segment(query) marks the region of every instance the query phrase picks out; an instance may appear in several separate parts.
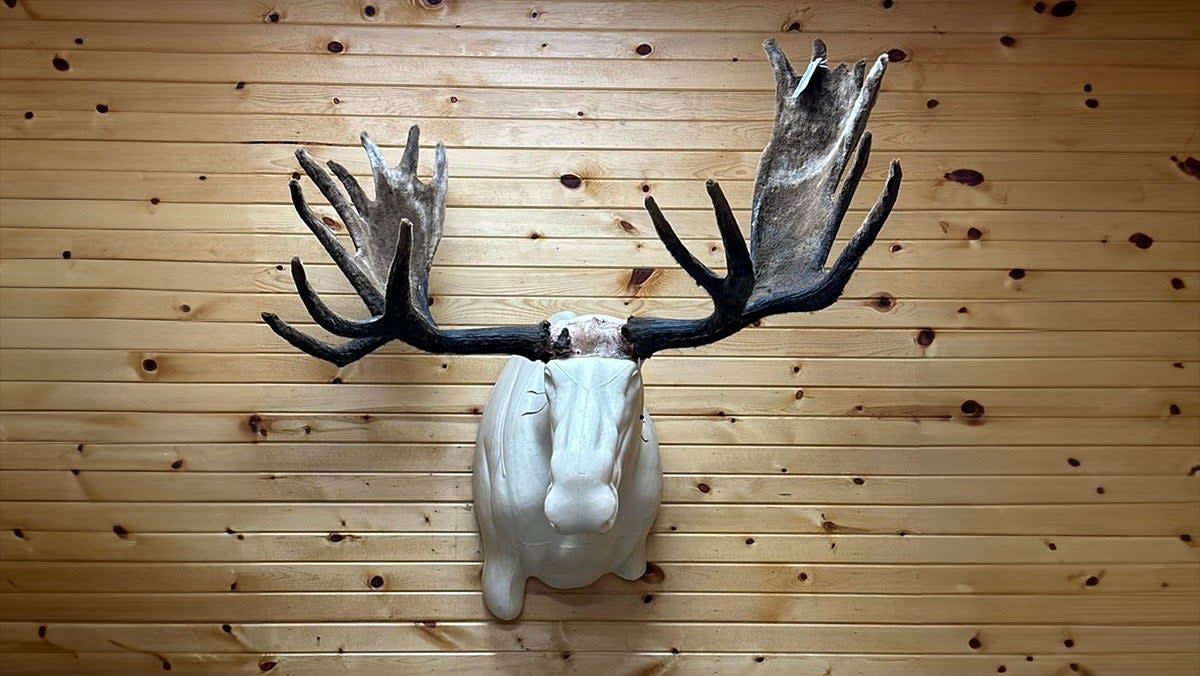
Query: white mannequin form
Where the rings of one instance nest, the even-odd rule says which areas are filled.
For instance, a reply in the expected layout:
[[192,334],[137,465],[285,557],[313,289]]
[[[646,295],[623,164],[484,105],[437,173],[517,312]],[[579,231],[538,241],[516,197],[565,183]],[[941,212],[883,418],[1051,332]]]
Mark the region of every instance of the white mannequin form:
[[[584,587],[610,571],[629,581],[643,576],[646,566],[646,538],[661,501],[661,471],[657,444],[649,414],[645,409],[640,365],[632,359],[600,356],[579,356],[542,363],[514,355],[503,370],[486,407],[477,439],[474,467],[474,500],[484,548],[483,593],[487,608],[500,619],[514,619],[522,610],[526,579],[536,577],[554,588]],[[591,321],[621,325],[617,318],[559,313],[549,320],[555,326]]]

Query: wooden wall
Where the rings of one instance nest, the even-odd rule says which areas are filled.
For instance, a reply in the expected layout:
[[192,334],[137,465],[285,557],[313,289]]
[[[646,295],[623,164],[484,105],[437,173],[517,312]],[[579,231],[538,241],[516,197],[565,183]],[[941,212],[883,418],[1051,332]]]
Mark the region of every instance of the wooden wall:
[[[0,9],[0,404],[0,643],[3,674],[200,672],[214,674],[443,673],[1054,674],[1195,674],[1200,666],[1200,499],[1200,9],[1191,0],[743,2],[280,0],[5,0]],[[340,371],[294,351],[257,320],[262,309],[305,321],[285,262],[299,253],[343,309],[356,304],[287,202],[296,146],[366,171],[356,134],[366,128],[394,151],[412,121],[448,145],[451,174],[447,234],[434,271],[435,312],[447,325],[537,320],[559,310],[702,313],[701,292],[670,262],[639,205],[649,191],[705,260],[722,260],[701,181],[718,177],[736,206],[748,207],[757,156],[772,127],[771,76],[759,44],[772,35],[801,63],[819,34],[836,62],[890,52],[894,58],[872,122],[877,148],[848,229],[877,194],[887,159],[902,157],[906,176],[898,208],[841,302],[817,315],[778,317],[715,346],[653,358],[645,370],[664,445],[665,503],[651,539],[651,571],[637,584],[607,578],[589,589],[557,593],[531,582],[524,619],[509,625],[488,620],[478,592],[478,539],[470,505],[470,457],[479,411],[503,359],[428,356],[396,345]]]

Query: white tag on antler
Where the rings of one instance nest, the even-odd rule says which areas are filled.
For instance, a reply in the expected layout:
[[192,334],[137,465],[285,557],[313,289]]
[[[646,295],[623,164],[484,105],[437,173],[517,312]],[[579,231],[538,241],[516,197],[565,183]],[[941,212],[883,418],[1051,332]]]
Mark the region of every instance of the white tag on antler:
[[827,64],[827,59],[823,57],[810,61],[791,97],[796,98],[806,89],[818,67],[825,67]]

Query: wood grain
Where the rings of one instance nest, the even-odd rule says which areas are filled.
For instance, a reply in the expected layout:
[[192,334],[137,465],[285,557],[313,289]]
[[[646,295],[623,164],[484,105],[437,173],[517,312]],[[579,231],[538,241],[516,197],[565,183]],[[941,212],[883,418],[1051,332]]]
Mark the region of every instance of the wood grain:
[[[19,0],[0,5],[0,650],[5,674],[535,673],[909,675],[1196,674],[1200,668],[1200,142],[1200,12],[1186,0],[798,2],[646,1],[482,2]],[[835,246],[849,239],[879,191],[889,159],[900,158],[906,175],[897,209],[837,304],[820,313],[775,317],[715,345],[646,362],[647,398],[662,440],[665,502],[652,529],[648,574],[632,584],[609,576],[582,590],[556,590],[531,581],[526,615],[514,624],[490,621],[479,598],[479,545],[470,487],[476,421],[505,358],[425,355],[395,343],[342,370],[295,352],[258,321],[264,310],[311,329],[287,266],[298,255],[332,308],[359,317],[364,308],[287,203],[297,147],[366,174],[357,132],[368,128],[393,156],[410,123],[422,126],[424,177],[437,139],[447,142],[451,177],[445,239],[430,279],[434,316],[451,327],[538,321],[560,310],[693,317],[709,312],[706,296],[666,255],[641,204],[651,193],[696,256],[720,268],[724,257],[702,181],[720,180],[747,232],[754,177],[774,107],[762,40],[775,36],[798,63],[819,35],[836,62],[889,53],[891,64],[870,125],[876,150]],[[337,229],[341,222],[305,177],[306,194]]]

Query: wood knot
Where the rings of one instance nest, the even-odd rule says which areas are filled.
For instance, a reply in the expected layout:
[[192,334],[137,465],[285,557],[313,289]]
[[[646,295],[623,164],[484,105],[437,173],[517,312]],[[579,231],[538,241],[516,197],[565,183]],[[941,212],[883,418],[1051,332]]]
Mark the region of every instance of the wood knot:
[[1128,240],[1138,248],[1143,250],[1149,248],[1153,245],[1154,241],[1150,236],[1140,232],[1137,232],[1129,236]]
[[568,189],[578,189],[582,184],[582,180],[580,176],[572,173],[565,173],[560,176],[560,183]]
[[697,485],[697,489],[701,492],[706,494],[710,492],[712,488],[707,484],[702,482]]
[[1052,16],[1060,18],[1067,17],[1073,14],[1077,7],[1077,2],[1074,0],[1062,0],[1056,3],[1051,9]]
[[642,56],[646,56],[650,54],[653,50],[652,46],[647,43],[642,43],[635,46],[635,51],[638,55]]
[[122,539],[126,539],[128,535],[128,531],[123,526],[119,525],[113,525],[112,530],[118,537]]
[[1014,280],[1019,280],[1023,279],[1026,275],[1026,271],[1022,268],[1012,268],[1008,273],[1009,277]]
[[972,227],[967,230],[967,236],[968,240],[976,241],[981,239],[983,235],[981,230],[975,227]]
[[928,109],[933,109],[940,105],[940,101],[936,99],[932,98],[926,101],[926,105]]
[[893,63],[897,63],[905,61],[908,55],[904,50],[897,48],[889,49],[887,53],[889,62]]
[[1005,35],[1000,38],[1000,42],[1003,46],[1008,47],[1013,47],[1016,43],[1016,39],[1009,35]]
[[979,418],[983,416],[984,412],[984,408],[980,403],[975,400],[966,400],[961,404],[960,409],[962,413],[970,418]]
[[384,579],[379,575],[375,575],[370,578],[368,582],[369,586],[376,589],[381,588],[384,584]]
[[922,347],[929,347],[934,341],[937,333],[931,328],[923,328],[917,332],[915,339],[916,344]]
[[887,312],[891,310],[895,307],[895,298],[886,292],[881,292],[871,297],[869,303],[871,307],[881,312]]
[[957,169],[944,174],[944,179],[968,186],[976,186],[985,181],[983,174],[977,170],[969,169]]
[[[1171,161],[1175,163],[1178,169],[1185,174],[1196,178],[1200,179],[1200,160],[1190,156],[1181,161],[1177,156],[1171,156]],[[27,114],[30,118],[33,114]]]
[[253,436],[268,437],[268,431],[263,419],[259,414],[255,413],[248,417],[247,424]]
[[636,288],[641,286],[647,282],[656,271],[656,268],[651,268],[639,267],[631,270],[628,286]]
[[68,61],[60,56],[55,55],[52,60],[52,64],[55,69],[59,71],[67,71],[70,69],[70,65]]
[[657,565],[651,562],[647,562],[645,572],[638,580],[650,584],[661,584],[665,579],[665,572]]

